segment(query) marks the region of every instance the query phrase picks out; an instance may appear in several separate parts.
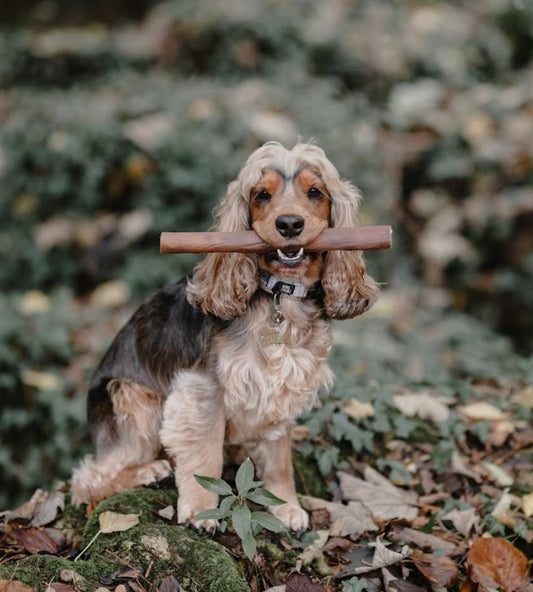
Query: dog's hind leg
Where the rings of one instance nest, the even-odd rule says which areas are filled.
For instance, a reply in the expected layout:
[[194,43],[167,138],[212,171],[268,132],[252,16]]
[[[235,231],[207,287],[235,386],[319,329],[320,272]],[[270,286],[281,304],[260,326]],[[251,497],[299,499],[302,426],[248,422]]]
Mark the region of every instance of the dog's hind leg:
[[165,460],[157,460],[161,447],[159,436],[162,413],[162,400],[155,393],[143,386],[128,380],[113,379],[107,384],[104,393],[92,393],[93,405],[88,408],[92,435],[96,448],[96,456],[88,455],[73,473],[71,485],[73,503],[95,503],[120,491],[134,488],[168,476],[171,472],[170,464]]

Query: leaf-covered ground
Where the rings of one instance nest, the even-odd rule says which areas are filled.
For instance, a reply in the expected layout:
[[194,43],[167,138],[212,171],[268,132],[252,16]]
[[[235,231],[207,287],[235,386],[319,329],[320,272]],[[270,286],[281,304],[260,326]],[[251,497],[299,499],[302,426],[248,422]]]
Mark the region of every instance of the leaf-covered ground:
[[[247,559],[233,528],[212,537],[175,525],[175,492],[172,485],[117,496],[98,506],[89,519],[69,506],[67,488],[60,485],[52,493],[38,492],[26,506],[2,515],[0,578],[65,591],[84,589],[133,590],[203,590],[349,591],[356,590],[531,590],[528,559],[533,556],[533,374],[530,360],[514,355],[510,343],[466,316],[444,310],[423,292],[385,290],[374,310],[360,319],[336,324],[333,361],[338,380],[330,395],[323,394],[321,407],[302,418],[295,429],[295,470],[304,506],[311,512],[311,531],[289,537],[264,533],[258,535],[258,550],[252,562]],[[96,526],[99,515],[108,511],[137,517],[124,533]],[[201,544],[212,539],[218,544],[208,550],[222,565],[213,581],[204,574]],[[88,342],[113,331],[113,323],[104,332],[91,326],[91,314],[79,330]],[[42,374],[30,377],[38,391],[45,394],[58,377]],[[77,562],[73,562],[99,529],[103,531]]]

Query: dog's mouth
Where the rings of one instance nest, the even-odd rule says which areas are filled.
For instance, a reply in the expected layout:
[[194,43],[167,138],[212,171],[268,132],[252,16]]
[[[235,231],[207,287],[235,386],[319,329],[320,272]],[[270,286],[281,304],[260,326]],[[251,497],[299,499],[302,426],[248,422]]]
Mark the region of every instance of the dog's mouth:
[[278,248],[276,251],[276,256],[279,261],[283,264],[289,266],[295,266],[299,264],[303,261],[305,257],[305,253],[303,247],[292,250],[283,250]]
[[306,252],[303,247],[286,247],[284,248],[278,248],[266,254],[265,257],[267,263],[276,263],[287,268],[297,267],[312,255]]

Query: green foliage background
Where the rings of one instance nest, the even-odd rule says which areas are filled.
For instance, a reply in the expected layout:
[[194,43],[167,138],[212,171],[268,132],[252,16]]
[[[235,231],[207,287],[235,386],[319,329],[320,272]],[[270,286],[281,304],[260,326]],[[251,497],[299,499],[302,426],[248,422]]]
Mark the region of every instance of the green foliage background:
[[[138,301],[158,287],[191,270],[195,257],[158,255],[158,234],[164,230],[198,230],[210,227],[212,209],[250,152],[269,138],[290,144],[313,137],[345,176],[354,181],[366,195],[361,222],[394,225],[394,251],[368,255],[372,273],[394,295],[407,294],[409,327],[383,311],[353,327],[346,339],[362,351],[357,372],[342,346],[336,351],[337,397],[344,397],[371,384],[436,381],[436,370],[447,385],[475,374],[529,376],[529,360],[517,357],[508,341],[486,331],[504,332],[523,356],[532,352],[533,224],[533,5],[526,1],[417,2],[374,0],[355,2],[209,0],[157,2],[70,2],[55,0],[0,7],[0,260],[0,479],[0,507],[23,499],[34,488],[68,476],[72,465],[89,446],[84,426],[84,389],[89,374],[112,337]],[[437,331],[440,346],[431,351],[415,331],[437,317],[450,330]],[[438,362],[442,349],[450,349],[472,370],[455,363],[445,369]],[[406,363],[419,356],[423,371],[405,375]]]

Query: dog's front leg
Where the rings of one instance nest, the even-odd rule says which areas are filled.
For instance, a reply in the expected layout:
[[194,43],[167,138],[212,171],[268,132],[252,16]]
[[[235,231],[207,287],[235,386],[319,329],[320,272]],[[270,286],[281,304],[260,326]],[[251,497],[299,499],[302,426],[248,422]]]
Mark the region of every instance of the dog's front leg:
[[301,508],[296,492],[293,476],[291,448],[291,427],[287,423],[284,433],[276,439],[269,439],[267,435],[248,451],[256,466],[259,478],[263,481],[265,488],[287,502],[282,505],[269,507],[270,512],[277,517],[286,525],[294,530],[303,530],[308,527],[309,519],[307,512]]
[[179,496],[177,506],[179,523],[192,522],[195,527],[212,531],[216,529],[217,522],[213,520],[195,521],[194,516],[201,511],[217,507],[218,503],[218,495],[205,489],[196,482],[194,475],[199,475],[220,478],[223,466],[223,449],[225,425],[225,418],[220,395],[216,382],[207,371],[188,370],[180,372],[174,380],[164,408],[161,435],[161,440],[175,467],[175,478]]

